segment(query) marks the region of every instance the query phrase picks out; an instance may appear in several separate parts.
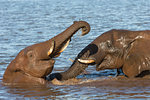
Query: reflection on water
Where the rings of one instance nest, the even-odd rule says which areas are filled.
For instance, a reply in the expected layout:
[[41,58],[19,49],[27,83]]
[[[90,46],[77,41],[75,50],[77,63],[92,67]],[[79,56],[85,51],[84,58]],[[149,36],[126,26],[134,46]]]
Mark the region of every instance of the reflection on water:
[[[76,20],[84,20],[88,22],[91,26],[91,32],[87,35],[82,38],[79,34],[80,32],[73,37],[71,42],[67,49],[62,53],[60,57],[56,58],[55,68],[53,72],[66,70],[70,66],[72,62],[67,59],[71,58],[74,59],[77,54],[88,44],[92,41],[98,36],[102,33],[111,29],[121,29],[140,30],[144,30],[149,29],[150,23],[150,0],[137,0],[133,2],[132,0],[81,0],[77,0],[70,2],[70,0],[6,0],[0,0],[0,78],[2,79],[5,70],[8,65],[15,57],[19,51],[29,45],[47,40],[51,38],[64,30]],[[9,99],[7,98],[15,99],[26,98],[39,99],[43,98],[56,99],[105,99],[133,99],[137,98],[142,99],[146,99],[150,98],[150,87],[148,79],[140,80],[109,80],[109,77],[115,76],[115,71],[111,70],[107,70],[99,72],[95,72],[95,66],[90,66],[87,70],[87,75],[81,75],[77,77],[81,79],[86,83],[81,84],[71,85],[62,85],[60,86],[51,84],[51,83],[46,86],[24,87],[12,87],[0,85],[0,99]],[[95,80],[91,82],[88,80]],[[0,80],[0,84],[2,81]]]
[[56,88],[56,89],[52,87],[48,87],[40,86],[42,87],[39,86],[27,87],[23,86],[25,87],[9,87],[9,90],[6,92],[20,96],[27,97],[42,98],[48,98],[55,99],[57,95],[58,96],[64,95],[67,93],[63,93],[65,92],[59,90],[59,89]]

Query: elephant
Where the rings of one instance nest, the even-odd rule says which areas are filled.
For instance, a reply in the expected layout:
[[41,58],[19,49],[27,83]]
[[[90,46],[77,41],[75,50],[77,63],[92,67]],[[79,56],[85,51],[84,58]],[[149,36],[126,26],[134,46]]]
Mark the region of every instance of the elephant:
[[133,31],[129,30],[113,29],[106,32],[105,32],[98,37],[88,45],[78,54],[73,63],[66,71],[58,73],[54,73],[50,75],[48,79],[51,80],[53,80],[55,78],[59,80],[65,80],[76,77],[78,75],[82,73],[88,66],[89,65],[96,65],[96,69],[97,71],[107,69],[118,69],[116,70],[122,69],[123,72],[125,76],[129,78],[142,77],[149,74],[150,66],[150,46],[149,48],[150,40],[150,30]]
[[50,39],[46,41],[35,44],[34,44],[23,49],[19,52],[15,59],[11,61],[11,62],[8,66],[3,76],[3,83],[7,85],[11,85],[34,84],[32,85],[42,84],[42,85],[47,83],[47,80],[45,80],[45,77],[52,72],[54,66],[55,60],[52,58],[58,57],[64,50],[68,45],[70,41],[72,36],[80,29],[82,29],[82,34],[80,35],[86,35],[90,30],[90,25],[85,21],[74,21],[74,23],[64,31]]

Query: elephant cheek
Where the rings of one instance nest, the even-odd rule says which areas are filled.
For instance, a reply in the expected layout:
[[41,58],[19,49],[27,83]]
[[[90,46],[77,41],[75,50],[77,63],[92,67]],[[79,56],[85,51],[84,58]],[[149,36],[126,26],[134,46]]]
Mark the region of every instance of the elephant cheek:
[[44,77],[51,73],[54,67],[54,65],[55,61],[53,59],[51,62],[50,60],[49,66],[51,66],[47,68],[45,72]]
[[[45,77],[52,72],[52,69],[53,71],[55,61],[53,60],[51,60],[47,62],[43,64],[44,65],[39,68],[44,67],[41,69],[43,73],[42,72],[41,77]],[[47,64],[46,65],[46,63],[47,63]],[[42,76],[42,74],[43,74],[43,75]]]
[[53,66],[51,67],[47,69],[46,68],[45,74],[41,77],[45,77],[51,73],[54,67]]
[[95,54],[90,56],[91,57],[89,58],[94,60],[96,64],[100,64],[106,55],[106,53],[104,52],[99,52]]
[[46,76],[47,75],[52,72],[53,68],[53,66],[55,62],[54,60],[47,60],[45,61],[38,61],[31,66],[27,66],[30,68],[27,70],[26,69],[26,73],[30,74],[30,75],[35,77],[42,78]]

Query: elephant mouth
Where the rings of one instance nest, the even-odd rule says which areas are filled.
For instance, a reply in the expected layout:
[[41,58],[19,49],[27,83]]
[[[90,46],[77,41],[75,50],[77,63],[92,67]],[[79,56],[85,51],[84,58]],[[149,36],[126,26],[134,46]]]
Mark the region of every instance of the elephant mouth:
[[53,56],[54,58],[59,57],[62,52],[67,48],[71,40],[70,37],[69,39],[65,41],[65,42],[60,45],[62,46],[59,46]]

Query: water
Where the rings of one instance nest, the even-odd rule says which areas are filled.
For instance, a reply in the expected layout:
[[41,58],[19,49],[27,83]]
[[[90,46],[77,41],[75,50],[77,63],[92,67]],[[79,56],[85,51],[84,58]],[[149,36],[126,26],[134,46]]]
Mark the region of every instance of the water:
[[[88,22],[91,26],[91,32],[87,35],[83,37],[80,36],[80,32],[74,35],[70,44],[66,50],[62,53],[60,57],[56,58],[55,68],[53,72],[66,70],[70,66],[72,62],[69,61],[69,57],[70,58],[74,59],[79,52],[88,44],[92,41],[98,36],[102,33],[111,29],[118,29],[141,30],[146,30],[150,29],[150,0],[100,0],[0,0],[0,83],[6,68],[11,61],[17,55],[19,51],[27,46],[47,40],[58,34],[64,30],[73,23],[73,21],[83,20]],[[111,70],[107,70],[99,72],[95,72],[95,66],[90,66],[87,70],[90,75],[81,75],[79,76],[81,79],[86,77],[88,81],[90,79],[98,80],[91,83],[80,84],[74,85],[62,85],[60,86],[51,84],[47,86],[43,87],[12,87],[4,86],[0,85],[0,99],[50,99],[69,99],[73,100],[80,99],[109,99],[113,100],[120,99],[150,99],[150,80],[122,80],[118,81],[110,80],[106,80],[110,76],[114,76],[115,71]]]

